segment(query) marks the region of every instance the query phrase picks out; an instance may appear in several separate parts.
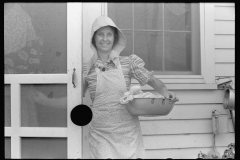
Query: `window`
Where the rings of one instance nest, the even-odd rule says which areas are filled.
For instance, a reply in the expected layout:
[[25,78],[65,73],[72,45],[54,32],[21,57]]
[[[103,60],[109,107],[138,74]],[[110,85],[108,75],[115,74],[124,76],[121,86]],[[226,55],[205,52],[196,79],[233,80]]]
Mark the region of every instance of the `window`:
[[135,54],[142,58],[145,63],[145,67],[149,70],[154,72],[154,74],[165,75],[201,75],[200,42],[200,8],[198,3],[108,3],[107,12],[108,15],[123,32],[127,40],[127,44],[121,55],[124,56]]

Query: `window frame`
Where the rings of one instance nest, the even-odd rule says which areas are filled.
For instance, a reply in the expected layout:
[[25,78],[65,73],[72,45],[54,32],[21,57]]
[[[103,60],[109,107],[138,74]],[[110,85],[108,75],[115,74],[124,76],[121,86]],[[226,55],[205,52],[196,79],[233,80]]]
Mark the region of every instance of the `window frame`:
[[[214,3],[200,3],[200,60],[200,65],[201,70],[200,75],[153,75],[157,78],[162,80],[166,85],[168,89],[172,89],[176,90],[181,89],[217,89],[217,85],[215,81],[215,73],[214,50]],[[102,15],[107,15],[107,3],[102,3]],[[133,78],[131,82],[133,86],[134,85],[139,84],[137,80]],[[149,86],[145,86],[144,85],[143,90],[151,90],[153,89]]]

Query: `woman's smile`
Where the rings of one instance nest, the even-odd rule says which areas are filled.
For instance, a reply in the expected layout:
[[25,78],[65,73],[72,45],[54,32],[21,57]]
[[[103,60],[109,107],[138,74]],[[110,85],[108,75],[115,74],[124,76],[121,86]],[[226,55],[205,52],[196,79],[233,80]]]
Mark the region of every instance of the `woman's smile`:
[[103,27],[98,30],[94,38],[95,38],[95,41],[97,49],[102,52],[107,52],[111,51],[113,45],[114,39],[114,34],[112,29],[108,26],[104,27]]

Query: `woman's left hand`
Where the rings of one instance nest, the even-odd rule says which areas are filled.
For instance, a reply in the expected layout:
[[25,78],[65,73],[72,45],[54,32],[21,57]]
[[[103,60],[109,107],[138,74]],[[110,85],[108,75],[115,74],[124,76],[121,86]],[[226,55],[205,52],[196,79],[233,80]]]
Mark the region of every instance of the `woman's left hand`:
[[176,97],[176,96],[174,92],[172,92],[168,91],[169,97],[167,98],[170,98],[170,103],[174,103],[180,100]]

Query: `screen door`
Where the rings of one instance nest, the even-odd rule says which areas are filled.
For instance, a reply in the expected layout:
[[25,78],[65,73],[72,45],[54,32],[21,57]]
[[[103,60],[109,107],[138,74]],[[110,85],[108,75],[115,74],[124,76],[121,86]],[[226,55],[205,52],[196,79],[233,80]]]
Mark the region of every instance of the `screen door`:
[[73,108],[82,103],[82,96],[81,92],[82,88],[82,28],[82,3],[4,3],[4,98],[5,150],[5,158],[29,158],[33,159],[38,158],[45,159],[49,158],[53,159],[82,158],[82,127],[74,124],[71,120],[70,114]]

